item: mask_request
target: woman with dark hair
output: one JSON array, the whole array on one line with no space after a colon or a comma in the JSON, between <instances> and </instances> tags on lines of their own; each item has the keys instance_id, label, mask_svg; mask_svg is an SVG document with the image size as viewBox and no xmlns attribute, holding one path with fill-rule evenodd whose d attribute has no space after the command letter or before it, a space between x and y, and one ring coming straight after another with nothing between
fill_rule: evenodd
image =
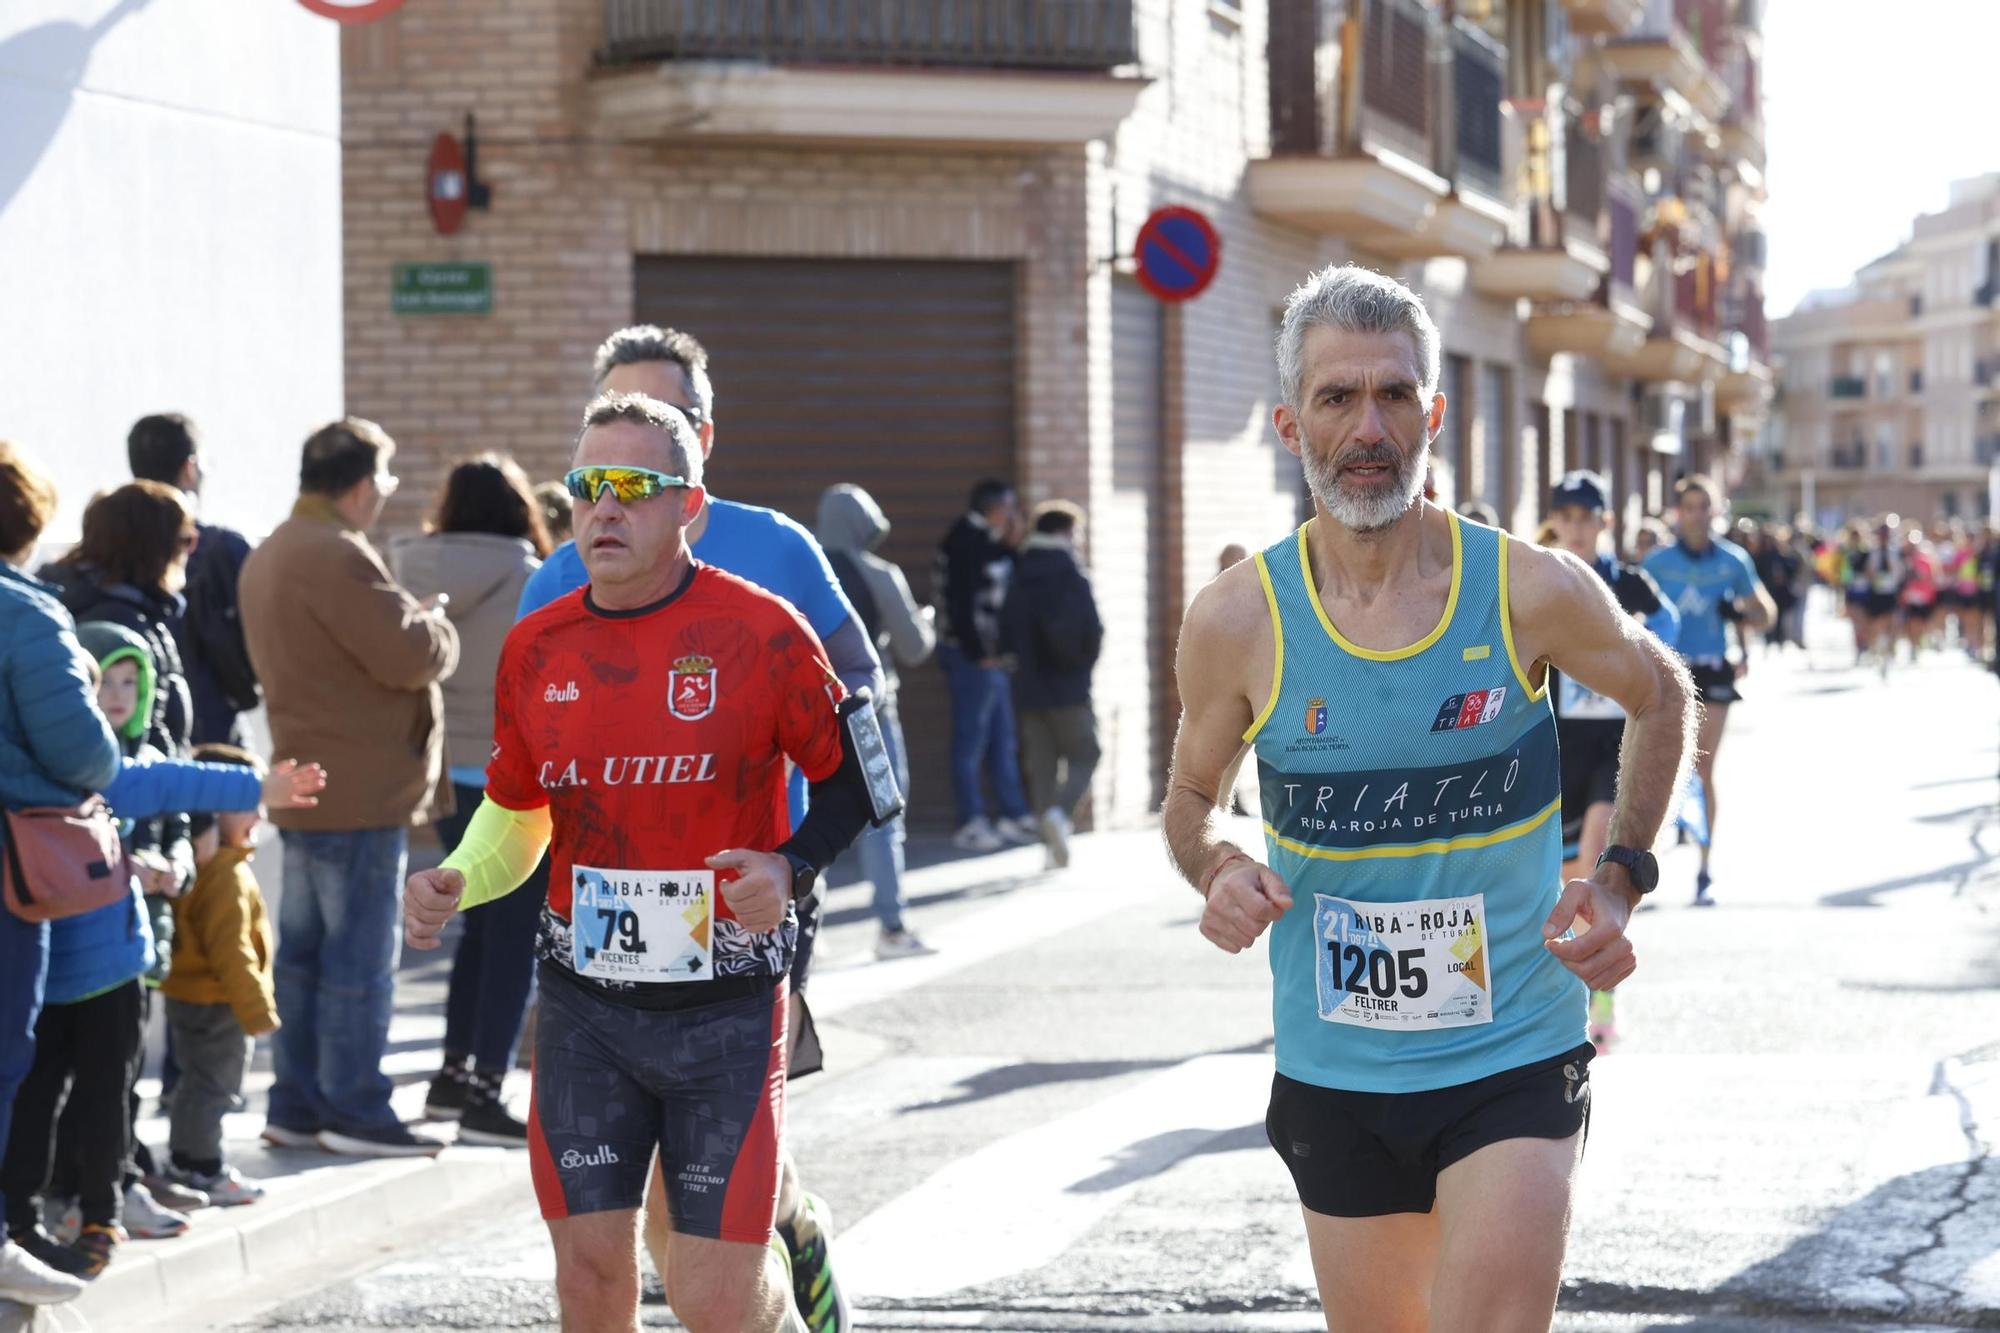
<instances>
[{"instance_id":1,"label":"woman with dark hair","mask_svg":"<svg viewBox=\"0 0 2000 1333\"><path fill-rule=\"evenodd\" d=\"M23 573L57 504L54 485L12 446L0 441L0 800L9 809L76 805L85 793L105 788L119 772L120 748L95 703L89 660L74 635L72 620L52 587ZM14 1097L33 1064L36 1025L43 998L49 947L48 923L27 923L0 907L0 1146L9 1138ZM44 1305L72 1298L84 1289L81 1280L51 1267L10 1236L0 1235L0 1300ZM54 1245L38 1227L29 1239L45 1250ZM7 829L0 820L0 845Z\"/></svg>"},{"instance_id":2,"label":"woman with dark hair","mask_svg":"<svg viewBox=\"0 0 2000 1333\"><path fill-rule=\"evenodd\" d=\"M192 694L175 633L184 615L188 560L198 545L197 518L184 492L169 484L139 479L94 497L84 511L80 543L61 559L43 568L42 576L62 588L62 599L80 627L98 623L120 626L140 639L153 670L149 715L132 724L136 752L178 760L190 756L194 721ZM137 996L138 1022L142 1030L171 955L172 900L193 882L195 865L187 812L174 812L136 821L122 840L139 883L153 946ZM113 1231L120 1225L135 1238L165 1238L187 1230L185 1210L205 1205L205 1197L176 1186L159 1172L149 1149L130 1132L137 1113L136 1084L144 1052L136 1043L126 1069L126 1159ZM120 912L104 911L58 925L52 934L49 1001L71 1000L121 971L134 941ZM63 1111L56 1144L53 1195L71 1198L102 1152L88 1109L74 1097Z\"/></svg>"},{"instance_id":3,"label":"woman with dark hair","mask_svg":"<svg viewBox=\"0 0 2000 1333\"><path fill-rule=\"evenodd\" d=\"M460 642L459 668L444 683L447 763L456 798L456 812L436 825L445 852L455 848L483 794L492 739L494 684L501 646L512 627L522 587L550 548L541 508L522 469L508 459L486 453L454 467L424 534L392 546L391 563L397 577L416 597L432 599L456 627ZM525 1147L526 1125L507 1111L500 1096L504 1075L511 1065L533 980L533 944L543 894L523 890L469 911L451 975L446 1010L445 1063L428 1092L427 1113L460 1120L460 1141Z\"/></svg>"}]
</instances>

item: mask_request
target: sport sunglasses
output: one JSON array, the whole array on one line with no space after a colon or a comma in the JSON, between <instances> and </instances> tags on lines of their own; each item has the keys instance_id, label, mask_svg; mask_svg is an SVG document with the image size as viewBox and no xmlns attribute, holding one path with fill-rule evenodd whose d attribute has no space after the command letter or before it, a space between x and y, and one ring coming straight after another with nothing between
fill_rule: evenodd
<instances>
[{"instance_id":1,"label":"sport sunglasses","mask_svg":"<svg viewBox=\"0 0 2000 1333\"><path fill-rule=\"evenodd\" d=\"M670 489L689 486L685 478L635 466L599 466L572 469L564 478L568 493L576 500L593 503L601 499L607 489L623 505L655 497Z\"/></svg>"}]
</instances>

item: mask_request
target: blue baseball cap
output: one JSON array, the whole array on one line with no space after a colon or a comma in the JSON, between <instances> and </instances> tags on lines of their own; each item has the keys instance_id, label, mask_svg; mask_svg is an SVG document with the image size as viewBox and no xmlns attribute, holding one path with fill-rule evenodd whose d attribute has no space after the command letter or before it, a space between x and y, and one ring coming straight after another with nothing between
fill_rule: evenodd
<instances>
[{"instance_id":1,"label":"blue baseball cap","mask_svg":"<svg viewBox=\"0 0 2000 1333\"><path fill-rule=\"evenodd\" d=\"M1565 474L1554 487L1551 498L1551 509L1567 506L1577 506L1596 511L1602 511L1608 508L1607 494L1609 486L1601 475L1592 471L1579 469Z\"/></svg>"}]
</instances>

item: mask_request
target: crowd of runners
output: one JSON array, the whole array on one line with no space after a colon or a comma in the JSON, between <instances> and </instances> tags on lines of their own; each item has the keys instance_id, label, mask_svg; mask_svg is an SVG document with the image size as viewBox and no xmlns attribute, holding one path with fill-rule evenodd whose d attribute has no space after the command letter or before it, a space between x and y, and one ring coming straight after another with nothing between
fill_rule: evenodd
<instances>
[{"instance_id":1,"label":"crowd of runners","mask_svg":"<svg viewBox=\"0 0 2000 1333\"><path fill-rule=\"evenodd\" d=\"M613 332L596 355L560 495L538 497L511 462L475 459L453 473L426 539L381 558L366 537L395 488L392 440L352 418L307 441L294 514L258 550L193 520L203 460L185 421L151 417L133 432L134 485L94 500L66 591L22 574L54 499L24 455L0 446L1 609L38 656L10 662L9 808L67 806L123 836L132 892L29 919L18 885L69 893L60 860L10 865L0 1122L8 1243L0 1249L0 1295L45 1302L74 1294L130 1234L175 1235L191 1207L253 1203L261 1191L223 1160L219 1117L241 1091L250 1038L275 1032L277 1075L263 1136L274 1145L371 1156L435 1154L444 1140L396 1118L381 1069L398 943L431 950L465 917L430 1115L460 1121L460 1139L525 1147L553 1249L565 1329L633 1329L645 1254L689 1329L827 1331L854 1326L835 1268L831 1214L786 1148L786 1082L820 1066L807 995L826 869L854 841L872 848L883 959L928 951L901 920L903 757L891 667L940 651L953 688L962 849L1041 839L1060 869L1097 752L1088 681L1104 632L1077 554L1082 511L1057 503L1024 516L1009 482L982 482L940 551L941 626L873 549L887 524L863 491L829 491L819 526L842 542L838 575L808 531L780 514L712 496L704 480L718 419L706 352L690 334L644 325ZM1204 899L1201 936L1235 954L1270 936L1276 1063L1266 1129L1295 1182L1330 1329L1547 1328L1556 1299L1594 1059L1613 1042L1612 992L1639 964L1627 924L1661 882L1654 844L1677 824L1699 847L1690 903L1713 907L1718 755L1753 652L1804 648L1807 602L1832 598L1854 625L1856 657L1884 670L1934 650L1989 655L2000 541L1974 524L1727 525L1723 489L1700 474L1677 479L1669 513L1614 541L1610 486L1586 470L1556 483L1536 542L1428 501L1428 453L1443 424L1439 333L1415 292L1361 268L1317 272L1291 296L1279 341L1277 433L1302 466L1316 516L1259 551L1230 553L1187 611L1176 669L1182 715L1162 822L1172 862ZM178 1061L173 1144L158 1163L132 1133L140 1031L162 976ZM248 859L260 807L284 830L286 885L274 943ZM205 543L241 582L242 627L203 627L193 584L222 573L189 557ZM1225 836L1237 769L1255 757L1264 841L1248 849ZM530 1114L518 1120L499 1094L536 987ZM223 743L261 683L277 764ZM405 880L408 827L436 822L446 857ZM990 575L1017 550L1025 600ZM134 625L73 635L71 613ZM10 853L46 835L10 817ZM1029 783L1013 770L1017 703ZM975 795L992 764L998 817ZM132 770L172 790L120 787Z\"/></svg>"}]
</instances>

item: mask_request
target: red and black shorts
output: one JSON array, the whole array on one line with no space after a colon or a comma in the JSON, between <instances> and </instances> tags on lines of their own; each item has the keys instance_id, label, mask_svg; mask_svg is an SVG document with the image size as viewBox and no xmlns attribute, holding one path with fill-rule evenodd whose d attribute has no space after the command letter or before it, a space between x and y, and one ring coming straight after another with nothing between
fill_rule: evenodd
<instances>
[{"instance_id":1,"label":"red and black shorts","mask_svg":"<svg viewBox=\"0 0 2000 1333\"><path fill-rule=\"evenodd\" d=\"M532 1180L544 1219L639 1208L644 1200L655 1150L661 1156L672 1228L683 1235L766 1245L773 1235L784 1108L787 992L784 978L758 978L750 991L693 1007L659 1010L622 1004L545 962L535 1040L529 1143Z\"/></svg>"}]
</instances>

